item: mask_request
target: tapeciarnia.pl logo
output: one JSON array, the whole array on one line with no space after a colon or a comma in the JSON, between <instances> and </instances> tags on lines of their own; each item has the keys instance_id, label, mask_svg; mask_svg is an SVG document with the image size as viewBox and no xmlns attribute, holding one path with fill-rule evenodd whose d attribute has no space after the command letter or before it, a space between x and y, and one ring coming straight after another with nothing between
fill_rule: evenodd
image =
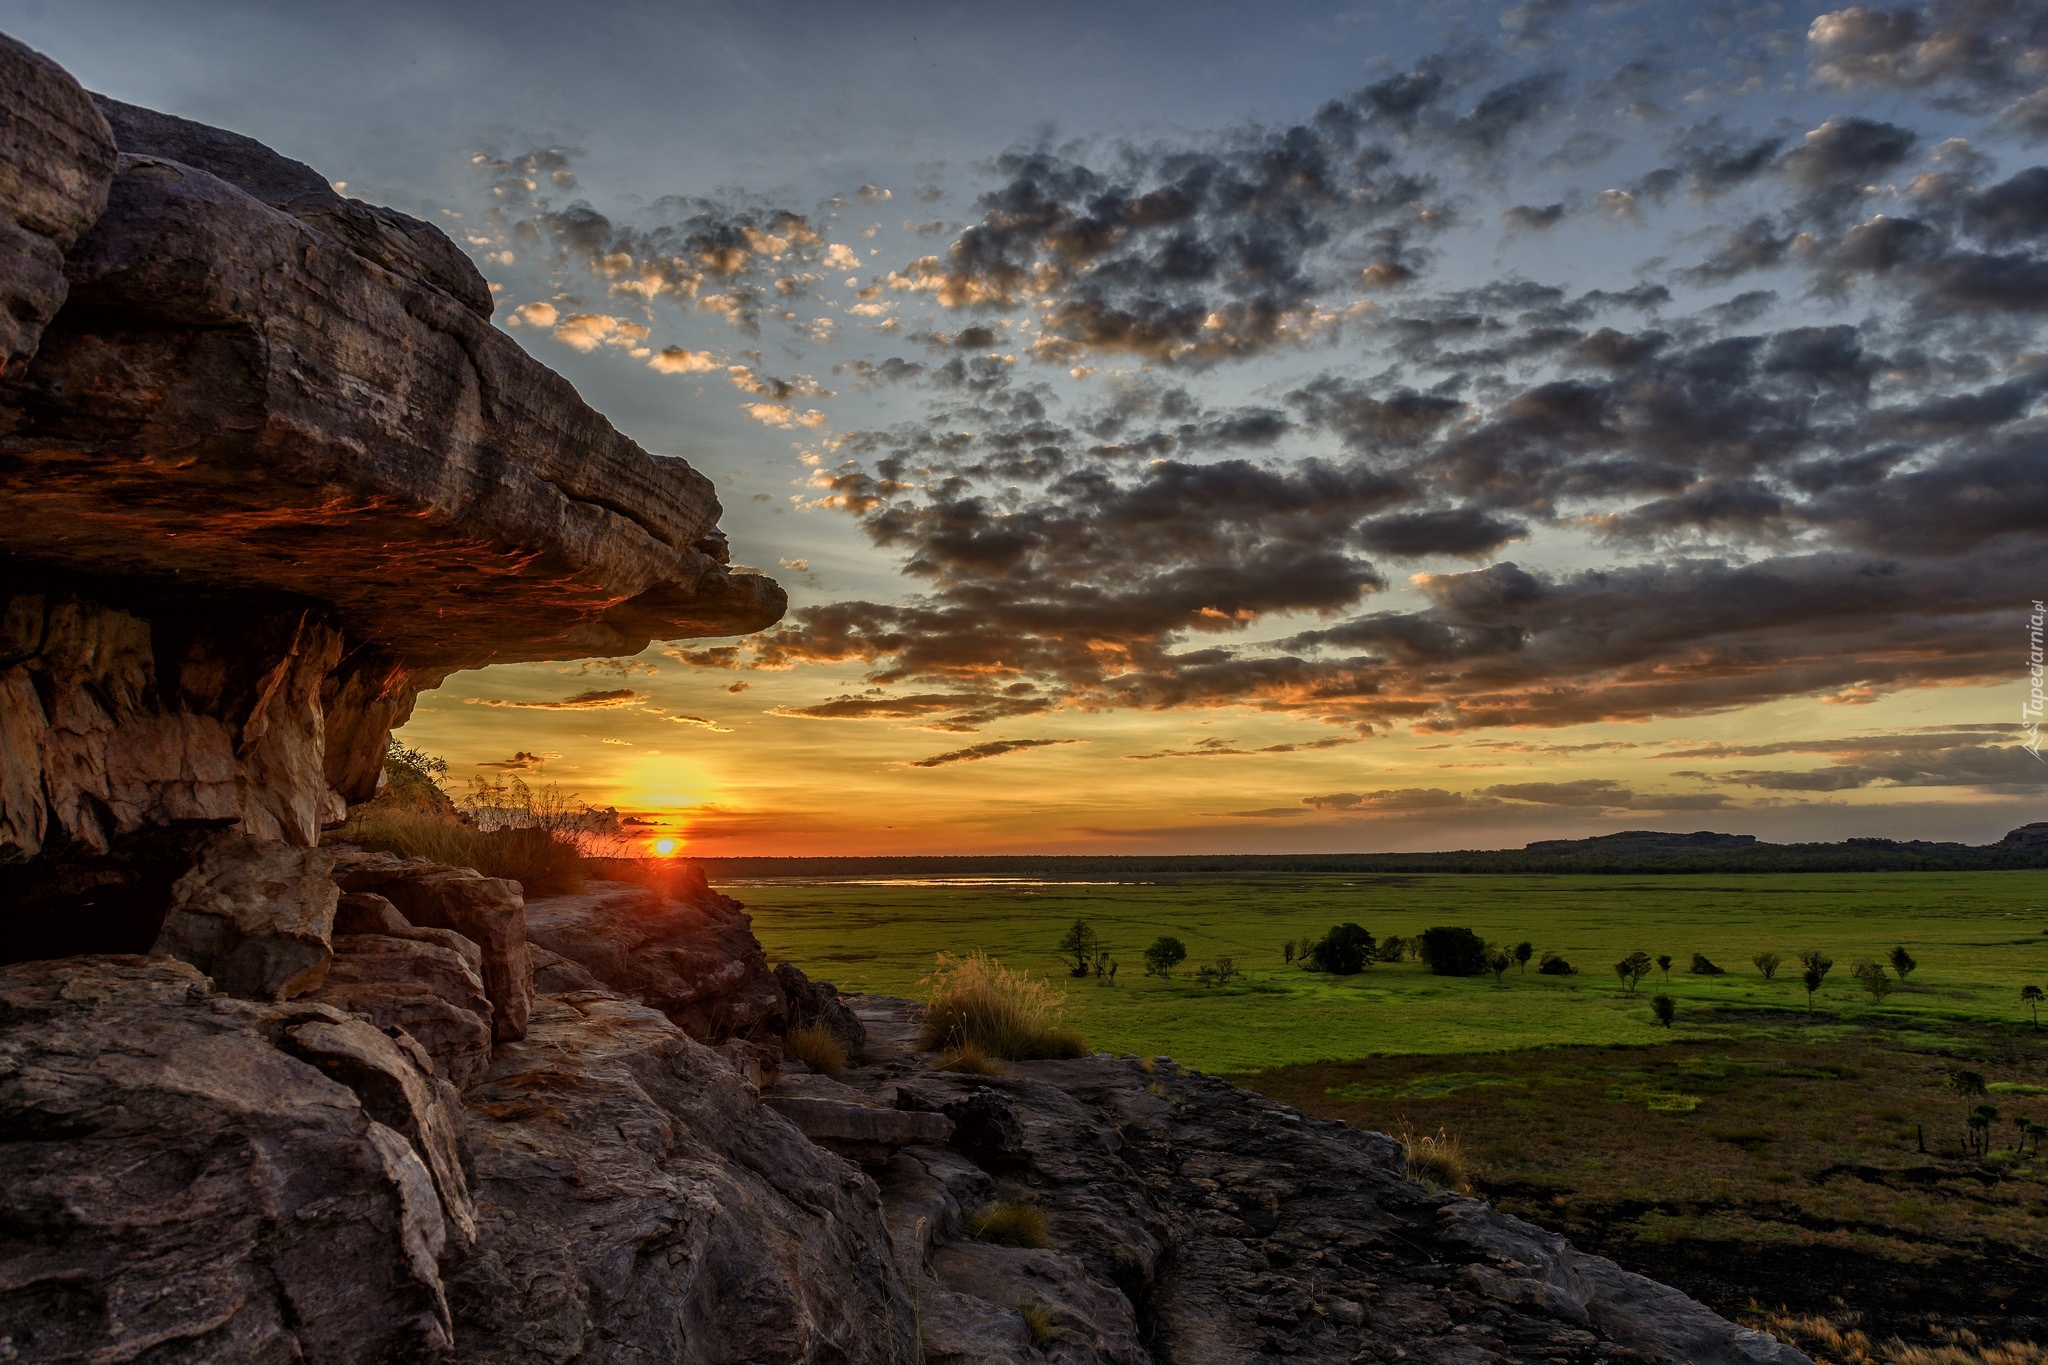
<instances>
[{"instance_id":1,"label":"tapeciarnia.pl logo","mask_svg":"<svg viewBox=\"0 0 2048 1365\"><path fill-rule=\"evenodd\" d=\"M2044 707L2044 620L2048 620L2048 607L2042 600L2034 600L2029 621L2029 667L2030 683L2028 697L2023 703L2022 722L2027 738L2023 747L2039 760L2045 761L2040 751L2040 731Z\"/></svg>"}]
</instances>

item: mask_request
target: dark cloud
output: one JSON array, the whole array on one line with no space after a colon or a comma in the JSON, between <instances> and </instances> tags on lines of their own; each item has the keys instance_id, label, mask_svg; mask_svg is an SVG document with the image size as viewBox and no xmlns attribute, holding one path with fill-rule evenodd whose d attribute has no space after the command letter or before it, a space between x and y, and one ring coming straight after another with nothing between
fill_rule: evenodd
<instances>
[{"instance_id":1,"label":"dark cloud","mask_svg":"<svg viewBox=\"0 0 2048 1365\"><path fill-rule=\"evenodd\" d=\"M487 698L469 698L469 704L500 708L555 710L600 709L611 709L635 704L641 700L641 695L633 689L622 688L584 691L563 699L542 701Z\"/></svg>"},{"instance_id":2,"label":"dark cloud","mask_svg":"<svg viewBox=\"0 0 2048 1365\"><path fill-rule=\"evenodd\" d=\"M908 766L922 768L933 768L964 762L980 761L1030 749L1086 742L1078 739L1057 739L1042 738L992 741L938 754L913 762Z\"/></svg>"},{"instance_id":3,"label":"dark cloud","mask_svg":"<svg viewBox=\"0 0 2048 1365\"><path fill-rule=\"evenodd\" d=\"M1212 738L1202 740L1193 747L1123 755L1127 760L1140 761L1180 758L1236 757L1284 754L1344 747L1361 742L1358 736L1335 736L1315 741L1278 743L1252 748L1237 747L1224 740Z\"/></svg>"},{"instance_id":4,"label":"dark cloud","mask_svg":"<svg viewBox=\"0 0 2048 1365\"><path fill-rule=\"evenodd\" d=\"M1503 226L1510 231L1531 232L1547 231L1557 226L1565 218L1566 208L1562 201L1544 206L1516 205L1502 211L1500 216Z\"/></svg>"},{"instance_id":5,"label":"dark cloud","mask_svg":"<svg viewBox=\"0 0 2048 1365\"><path fill-rule=\"evenodd\" d=\"M1772 791L1827 792L1879 787L1959 787L1987 791L2048 790L2048 766L2019 744L1986 743L1987 735L1966 730L1869 736L1836 740L1792 741L1761 745L1710 745L1669 752L1663 757L1721 759L1799 754L1828 755L1832 766L1801 770L1740 768L1715 771L1686 770L1675 774L1721 785L1733 785ZM2010 732L2017 726L1982 727Z\"/></svg>"},{"instance_id":6,"label":"dark cloud","mask_svg":"<svg viewBox=\"0 0 2048 1365\"><path fill-rule=\"evenodd\" d=\"M1931 4L1888 9L1854 6L1820 16L1809 26L1808 39L1817 74L1837 84L1935 92L1963 108L1984 112L2037 89L2048 66L2048 19L2039 6L2015 0L1937 0Z\"/></svg>"}]
</instances>

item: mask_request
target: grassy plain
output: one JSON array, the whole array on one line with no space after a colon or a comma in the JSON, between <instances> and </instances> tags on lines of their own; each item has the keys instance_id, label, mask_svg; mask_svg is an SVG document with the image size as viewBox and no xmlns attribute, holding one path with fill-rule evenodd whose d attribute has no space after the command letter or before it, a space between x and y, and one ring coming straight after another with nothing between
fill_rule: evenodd
<instances>
[{"instance_id":1,"label":"grassy plain","mask_svg":"<svg viewBox=\"0 0 2048 1365\"><path fill-rule=\"evenodd\" d=\"M2014 1117L2048 1121L2048 1033L2032 1029L2019 987L2048 983L2048 871L1959 873L1657 876L1316 875L1128 884L759 884L726 888L749 904L768 950L848 989L919 996L936 953L981 950L1060 982L1055 942L1076 917L1089 920L1121 964L1116 987L1067 981L1067 1018L1096 1049L1170 1056L1310 1111L1374 1129L1444 1135L1462 1150L1472 1187L1504 1207L1752 1322L1781 1305L1822 1325L1823 1338L1794 1334L1828 1365L1918 1365L2037 1359L1978 1348L2009 1339L2048 1340L2048 1159L2022 1142ZM1409 961L1338 979L1283 966L1279 945L1346 921L1404 938L1441 923L1563 954L1579 976L1447 979ZM1965 1105L1946 1083L1962 1067L1983 1073L2000 1114L1988 1159L1963 1155ZM1850 976L1858 959L1880 960L1901 944L1921 963L1900 989L1878 1004ZM1171 982L1142 976L1141 949L1161 933L1184 939L1190 960ZM1637 948L1675 961L1628 994L1611 965ZM1836 961L1809 1014L1796 954L1813 946ZM1203 988L1186 969L1228 955L1245 971L1229 986ZM1673 1029L1657 1026L1648 999L1664 991L1679 1004ZM1877 1344L1845 1352L1833 1327L1861 1326ZM1750 964L1761 950L1786 959L1769 983ZM1688 973L1695 951L1727 970L1722 977Z\"/></svg>"},{"instance_id":2,"label":"grassy plain","mask_svg":"<svg viewBox=\"0 0 2048 1365\"><path fill-rule=\"evenodd\" d=\"M1377 1056L1507 1051L1564 1044L1652 1044L1674 1036L1737 1037L1752 1028L1792 1029L1817 1042L1878 1021L1907 1032L1968 1022L2024 1025L2019 987L2048 981L2048 870L1964 873L1659 876L1338 875L1124 884L749 884L724 888L747 903L766 949L845 989L919 997L936 955L982 949L1009 965L1060 979L1055 943L1074 918L1089 920L1121 966L1115 987L1074 980L1067 990L1068 1020L1096 1049L1168 1056L1200 1070L1239 1073L1286 1065ZM1411 936L1434 924L1470 926L1485 938L1559 952L1581 971L1567 978L1511 971L1507 980L1434 978L1421 963L1380 964L1353 978L1333 978L1284 966L1280 944L1353 920L1377 935ZM1923 964L1894 995L1876 1005L1849 976L1857 959L1878 960L1901 943ZM1140 953L1162 933L1184 940L1190 959L1170 982L1144 976ZM1637 948L1675 959L1668 981L1658 972L1630 996L1611 964ZM1795 954L1819 946L1837 963L1808 1017ZM1189 970L1220 955L1232 957L1244 973L1228 986L1202 988ZM1655 1025L1647 997L1661 990L1680 1008L1674 1035ZM1764 982L1749 960L1767 949L1787 959L1774 981ZM1696 977L1685 971L1696 951L1727 970L1723 977Z\"/></svg>"}]
</instances>

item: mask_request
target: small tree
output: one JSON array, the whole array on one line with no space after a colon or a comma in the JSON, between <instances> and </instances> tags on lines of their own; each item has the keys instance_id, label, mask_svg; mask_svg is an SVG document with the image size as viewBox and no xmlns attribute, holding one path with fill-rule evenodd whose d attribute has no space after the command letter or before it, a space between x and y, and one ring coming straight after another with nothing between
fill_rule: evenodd
<instances>
[{"instance_id":1,"label":"small tree","mask_svg":"<svg viewBox=\"0 0 2048 1365\"><path fill-rule=\"evenodd\" d=\"M2030 1010L2033 1028L2038 1030L2038 1009L2044 998L2044 993L2041 986L2030 984L2021 988L2020 999Z\"/></svg>"},{"instance_id":2,"label":"small tree","mask_svg":"<svg viewBox=\"0 0 2048 1365\"><path fill-rule=\"evenodd\" d=\"M1525 940L1517 944L1514 950L1514 956L1521 974L1525 975L1527 965L1534 955L1534 946L1532 942Z\"/></svg>"},{"instance_id":3,"label":"small tree","mask_svg":"<svg viewBox=\"0 0 2048 1365\"><path fill-rule=\"evenodd\" d=\"M1873 962L1861 962L1853 970L1854 979L1870 993L1873 1003L1881 1003L1884 998L1895 989L1895 984L1881 964Z\"/></svg>"},{"instance_id":4,"label":"small tree","mask_svg":"<svg viewBox=\"0 0 2048 1365\"><path fill-rule=\"evenodd\" d=\"M1099 982L1103 981L1111 964L1110 954L1105 950L1096 952L1093 963L1093 972L1095 979Z\"/></svg>"},{"instance_id":5,"label":"small tree","mask_svg":"<svg viewBox=\"0 0 2048 1365\"><path fill-rule=\"evenodd\" d=\"M1420 937L1422 958L1433 974L1447 976L1475 976L1486 970L1484 941L1470 928L1442 926L1428 928Z\"/></svg>"},{"instance_id":6,"label":"small tree","mask_svg":"<svg viewBox=\"0 0 2048 1365\"><path fill-rule=\"evenodd\" d=\"M1991 1128L2000 1116L1997 1108L1988 1104L1974 1107L1967 1118L1970 1149L1980 1156L1988 1155Z\"/></svg>"},{"instance_id":7,"label":"small tree","mask_svg":"<svg viewBox=\"0 0 2048 1365\"><path fill-rule=\"evenodd\" d=\"M1390 935L1379 943L1376 953L1379 962L1398 963L1404 960L1408 955L1411 941L1396 935Z\"/></svg>"},{"instance_id":8,"label":"small tree","mask_svg":"<svg viewBox=\"0 0 2048 1365\"><path fill-rule=\"evenodd\" d=\"M1495 977L1497 986L1504 984L1504 974L1515 962L1514 950L1501 946L1490 946L1487 951L1486 966Z\"/></svg>"},{"instance_id":9,"label":"small tree","mask_svg":"<svg viewBox=\"0 0 2048 1365\"><path fill-rule=\"evenodd\" d=\"M1081 979L1089 975L1096 956L1102 947L1099 936L1085 920L1076 919L1058 943L1057 950L1061 956L1071 962L1070 976Z\"/></svg>"},{"instance_id":10,"label":"small tree","mask_svg":"<svg viewBox=\"0 0 2048 1365\"><path fill-rule=\"evenodd\" d=\"M1967 1114L1973 1100L1984 1097L1987 1093L1985 1078L1980 1072L1965 1069L1951 1072L1946 1084L1948 1088L1957 1094L1964 1102Z\"/></svg>"},{"instance_id":11,"label":"small tree","mask_svg":"<svg viewBox=\"0 0 2048 1365\"><path fill-rule=\"evenodd\" d=\"M1577 974L1577 970L1561 955L1553 951L1545 951L1539 963L1539 975L1548 975L1565 976Z\"/></svg>"},{"instance_id":12,"label":"small tree","mask_svg":"<svg viewBox=\"0 0 2048 1365\"><path fill-rule=\"evenodd\" d=\"M1662 993L1654 995L1651 1002L1654 1016L1667 1030L1671 1029L1676 1016L1676 1005L1671 997Z\"/></svg>"},{"instance_id":13,"label":"small tree","mask_svg":"<svg viewBox=\"0 0 2048 1365\"><path fill-rule=\"evenodd\" d=\"M1143 952L1146 974L1159 976L1163 979L1170 979L1173 970L1188 957L1186 947L1177 937L1162 935Z\"/></svg>"},{"instance_id":14,"label":"small tree","mask_svg":"<svg viewBox=\"0 0 2048 1365\"><path fill-rule=\"evenodd\" d=\"M1799 959L1806 970L1813 973L1824 979L1835 963L1819 949L1810 949L1799 953Z\"/></svg>"},{"instance_id":15,"label":"small tree","mask_svg":"<svg viewBox=\"0 0 2048 1365\"><path fill-rule=\"evenodd\" d=\"M1824 979L1824 973L1815 967L1809 967L1803 972L1802 983L1806 992L1808 1013L1811 1013L1813 1006L1813 998L1820 988Z\"/></svg>"},{"instance_id":16,"label":"small tree","mask_svg":"<svg viewBox=\"0 0 2048 1365\"><path fill-rule=\"evenodd\" d=\"M1284 940L1282 947L1284 964L1291 966L1296 958L1297 946L1295 939Z\"/></svg>"},{"instance_id":17,"label":"small tree","mask_svg":"<svg viewBox=\"0 0 2048 1365\"><path fill-rule=\"evenodd\" d=\"M1918 965L1918 964L1903 945L1893 947L1887 957L1902 983Z\"/></svg>"},{"instance_id":18,"label":"small tree","mask_svg":"<svg viewBox=\"0 0 2048 1365\"><path fill-rule=\"evenodd\" d=\"M1217 978L1217 971L1214 965L1205 963L1198 967L1194 973L1196 979L1203 987L1210 987L1216 984Z\"/></svg>"},{"instance_id":19,"label":"small tree","mask_svg":"<svg viewBox=\"0 0 2048 1365\"><path fill-rule=\"evenodd\" d=\"M1652 966L1652 961L1645 951L1637 950L1615 964L1614 970L1625 985L1630 994L1634 994L1640 981L1647 976Z\"/></svg>"},{"instance_id":20,"label":"small tree","mask_svg":"<svg viewBox=\"0 0 2048 1365\"><path fill-rule=\"evenodd\" d=\"M1214 966L1218 984L1227 984L1231 978L1240 973L1231 956L1219 956L1215 959Z\"/></svg>"},{"instance_id":21,"label":"small tree","mask_svg":"<svg viewBox=\"0 0 2048 1365\"><path fill-rule=\"evenodd\" d=\"M1782 958L1777 954L1770 952L1762 952L1755 955L1752 960L1754 964L1766 981L1773 980L1776 971L1782 963Z\"/></svg>"},{"instance_id":22,"label":"small tree","mask_svg":"<svg viewBox=\"0 0 2048 1365\"><path fill-rule=\"evenodd\" d=\"M1668 981L1669 973L1673 960L1669 954L1661 954L1656 959L1656 964L1663 974L1664 979Z\"/></svg>"},{"instance_id":23,"label":"small tree","mask_svg":"<svg viewBox=\"0 0 2048 1365\"><path fill-rule=\"evenodd\" d=\"M1714 976L1725 975L1725 971L1702 954L1695 952L1692 956L1692 961L1689 969L1690 973L1696 975Z\"/></svg>"},{"instance_id":24,"label":"small tree","mask_svg":"<svg viewBox=\"0 0 2048 1365\"><path fill-rule=\"evenodd\" d=\"M1311 965L1317 970L1341 976L1357 974L1374 960L1375 941L1370 933L1357 924L1349 922L1332 927L1310 950Z\"/></svg>"}]
</instances>

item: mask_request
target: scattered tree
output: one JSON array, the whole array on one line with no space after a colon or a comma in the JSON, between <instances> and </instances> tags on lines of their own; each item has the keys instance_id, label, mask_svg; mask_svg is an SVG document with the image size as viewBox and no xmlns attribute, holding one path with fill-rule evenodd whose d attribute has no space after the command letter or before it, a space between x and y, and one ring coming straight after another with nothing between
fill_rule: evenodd
<instances>
[{"instance_id":1,"label":"scattered tree","mask_svg":"<svg viewBox=\"0 0 2048 1365\"><path fill-rule=\"evenodd\" d=\"M1808 1013L1812 1012L1814 996L1821 987L1825 973L1814 967L1807 967L1802 976L1802 983L1806 992Z\"/></svg>"},{"instance_id":2,"label":"scattered tree","mask_svg":"<svg viewBox=\"0 0 2048 1365\"><path fill-rule=\"evenodd\" d=\"M2041 1153L2041 1142L2043 1137L2048 1135L2048 1126L2036 1121L2029 1120L2025 1125L2025 1136L2033 1141L2034 1154L2038 1158Z\"/></svg>"},{"instance_id":3,"label":"scattered tree","mask_svg":"<svg viewBox=\"0 0 2048 1365\"><path fill-rule=\"evenodd\" d=\"M1527 964L1534 955L1534 946L1532 942L1525 940L1516 945L1514 952L1515 960L1518 965L1520 973L1525 975Z\"/></svg>"},{"instance_id":4,"label":"scattered tree","mask_svg":"<svg viewBox=\"0 0 2048 1365\"><path fill-rule=\"evenodd\" d=\"M1916 961L1902 944L1894 947L1888 955L1888 960L1902 983L1918 965Z\"/></svg>"},{"instance_id":5,"label":"scattered tree","mask_svg":"<svg viewBox=\"0 0 2048 1365\"><path fill-rule=\"evenodd\" d=\"M1486 970L1486 946L1483 940L1469 928L1438 926L1427 929L1420 937L1422 958L1434 975L1466 977L1479 975Z\"/></svg>"},{"instance_id":6,"label":"scattered tree","mask_svg":"<svg viewBox=\"0 0 2048 1365\"><path fill-rule=\"evenodd\" d=\"M2044 993L2041 986L2030 984L2021 988L2020 999L2030 1010L2033 1028L2038 1030L2038 1009L2044 998Z\"/></svg>"},{"instance_id":7,"label":"scattered tree","mask_svg":"<svg viewBox=\"0 0 2048 1365\"><path fill-rule=\"evenodd\" d=\"M1669 954L1661 954L1656 959L1656 963L1663 975L1664 979L1668 982L1669 972L1673 959Z\"/></svg>"},{"instance_id":8,"label":"scattered tree","mask_svg":"<svg viewBox=\"0 0 2048 1365\"><path fill-rule=\"evenodd\" d=\"M1194 973L1196 980L1205 987L1210 987L1216 984L1217 978L1217 972L1214 965L1205 963L1199 966Z\"/></svg>"},{"instance_id":9,"label":"scattered tree","mask_svg":"<svg viewBox=\"0 0 2048 1365\"><path fill-rule=\"evenodd\" d=\"M1162 935L1143 952L1147 975L1156 975L1164 979L1170 979L1173 970L1188 957L1186 947L1177 937Z\"/></svg>"},{"instance_id":10,"label":"scattered tree","mask_svg":"<svg viewBox=\"0 0 2048 1365\"><path fill-rule=\"evenodd\" d=\"M1111 956L1105 949L1096 953L1093 964L1093 974L1098 982L1104 980L1111 963Z\"/></svg>"},{"instance_id":11,"label":"scattered tree","mask_svg":"<svg viewBox=\"0 0 2048 1365\"><path fill-rule=\"evenodd\" d=\"M1948 1078L1947 1087L1958 1095L1964 1102L1967 1114L1972 1100L1984 1097L1987 1093L1985 1078L1980 1072L1965 1069L1953 1071Z\"/></svg>"},{"instance_id":12,"label":"scattered tree","mask_svg":"<svg viewBox=\"0 0 2048 1365\"><path fill-rule=\"evenodd\" d=\"M1070 976L1077 978L1088 976L1097 954L1102 946L1098 934L1085 920L1076 919L1057 945L1060 956L1071 961Z\"/></svg>"},{"instance_id":13,"label":"scattered tree","mask_svg":"<svg viewBox=\"0 0 2048 1365\"><path fill-rule=\"evenodd\" d=\"M1214 965L1218 984L1227 984L1231 978L1240 973L1231 956L1217 956Z\"/></svg>"},{"instance_id":14,"label":"scattered tree","mask_svg":"<svg viewBox=\"0 0 2048 1365\"><path fill-rule=\"evenodd\" d=\"M1539 975L1565 976L1577 974L1576 971L1566 959L1554 951L1546 951L1539 962Z\"/></svg>"},{"instance_id":15,"label":"scattered tree","mask_svg":"<svg viewBox=\"0 0 2048 1365\"><path fill-rule=\"evenodd\" d=\"M1810 949L1799 953L1799 959L1806 970L1824 979L1835 963L1819 949Z\"/></svg>"},{"instance_id":16,"label":"scattered tree","mask_svg":"<svg viewBox=\"0 0 2048 1365\"><path fill-rule=\"evenodd\" d=\"M1502 946L1489 946L1486 958L1487 969L1495 976L1497 985L1504 984L1504 972L1516 963L1513 949Z\"/></svg>"},{"instance_id":17,"label":"scattered tree","mask_svg":"<svg viewBox=\"0 0 2048 1365\"><path fill-rule=\"evenodd\" d=\"M1651 1002L1654 1016L1667 1030L1671 1029L1676 1016L1676 1005L1671 997L1662 993L1654 995Z\"/></svg>"},{"instance_id":18,"label":"scattered tree","mask_svg":"<svg viewBox=\"0 0 2048 1365\"><path fill-rule=\"evenodd\" d=\"M1895 984L1881 964L1874 962L1863 962L1854 967L1853 978L1870 993L1873 1003L1881 1003L1884 998L1895 989Z\"/></svg>"},{"instance_id":19,"label":"scattered tree","mask_svg":"<svg viewBox=\"0 0 2048 1365\"><path fill-rule=\"evenodd\" d=\"M1692 956L1692 961L1689 970L1692 975L1717 976L1725 974L1725 970L1719 967L1701 954L1695 952Z\"/></svg>"},{"instance_id":20,"label":"scattered tree","mask_svg":"<svg viewBox=\"0 0 2048 1365\"><path fill-rule=\"evenodd\" d=\"M1284 964L1291 966L1295 960L1297 952L1297 945L1296 940L1290 938L1283 943L1282 947Z\"/></svg>"},{"instance_id":21,"label":"scattered tree","mask_svg":"<svg viewBox=\"0 0 2048 1365\"><path fill-rule=\"evenodd\" d=\"M1755 955L1752 960L1754 964L1766 981L1773 980L1776 971L1782 963L1782 958L1777 954L1770 952L1762 952Z\"/></svg>"},{"instance_id":22,"label":"scattered tree","mask_svg":"<svg viewBox=\"0 0 2048 1365\"><path fill-rule=\"evenodd\" d=\"M1370 933L1357 924L1349 922L1332 927L1311 949L1309 956L1314 969L1341 976L1358 974L1374 959L1375 941Z\"/></svg>"},{"instance_id":23,"label":"scattered tree","mask_svg":"<svg viewBox=\"0 0 2048 1365\"><path fill-rule=\"evenodd\" d=\"M1995 1107L1987 1104L1974 1107L1967 1118L1968 1145L1971 1152L1980 1157L1988 1155L1991 1129L1999 1117L1999 1110Z\"/></svg>"},{"instance_id":24,"label":"scattered tree","mask_svg":"<svg viewBox=\"0 0 2048 1365\"><path fill-rule=\"evenodd\" d=\"M1412 941L1392 934L1379 943L1376 955L1380 962L1398 963L1406 959L1409 955Z\"/></svg>"},{"instance_id":25,"label":"scattered tree","mask_svg":"<svg viewBox=\"0 0 2048 1365\"><path fill-rule=\"evenodd\" d=\"M1614 970L1625 985L1629 993L1634 994L1640 981L1647 976L1652 966L1652 960L1643 950L1637 950L1615 964Z\"/></svg>"}]
</instances>

